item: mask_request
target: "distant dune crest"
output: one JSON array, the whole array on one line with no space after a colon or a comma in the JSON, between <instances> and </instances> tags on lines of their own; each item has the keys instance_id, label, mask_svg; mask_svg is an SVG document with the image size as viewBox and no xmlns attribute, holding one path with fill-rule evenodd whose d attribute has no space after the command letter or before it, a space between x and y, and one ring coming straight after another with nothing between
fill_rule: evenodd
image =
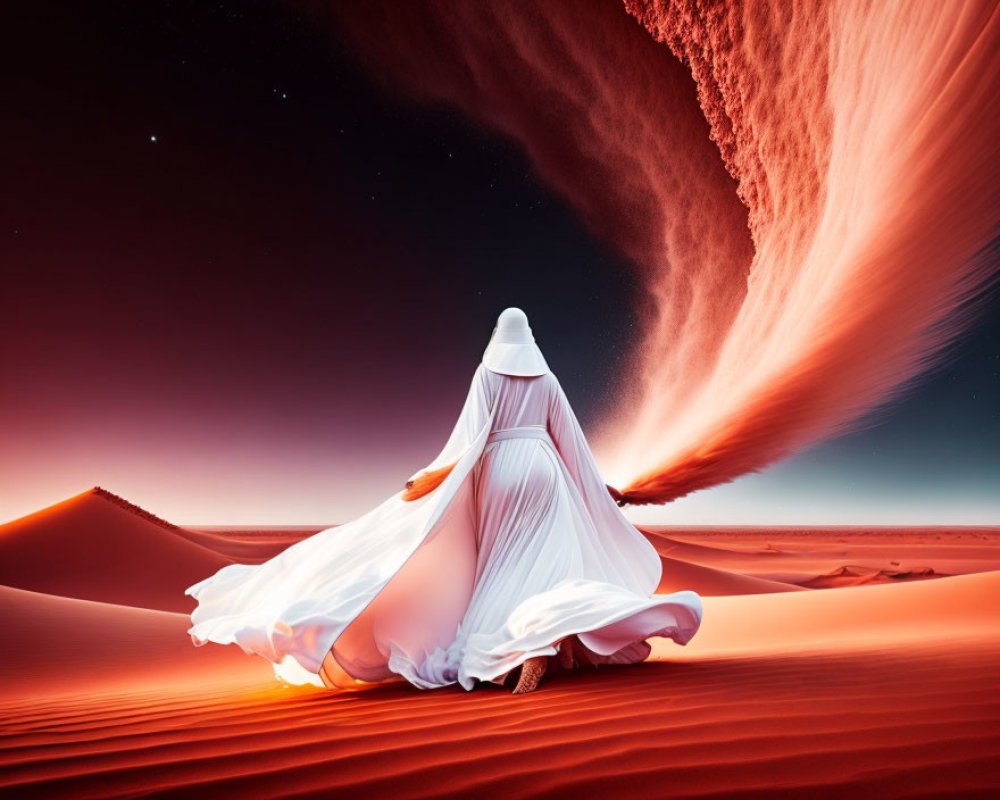
<instances>
[{"instance_id":1,"label":"distant dune crest","mask_svg":"<svg viewBox=\"0 0 1000 800\"><path fill-rule=\"evenodd\" d=\"M179 530L178 526L107 490L99 486L95 486L89 492L103 498L142 518L159 525L169 530L174 531Z\"/></svg>"},{"instance_id":2,"label":"distant dune crest","mask_svg":"<svg viewBox=\"0 0 1000 800\"><path fill-rule=\"evenodd\" d=\"M121 605L176 612L189 612L192 603L182 589L234 560L203 544L190 541L182 529L103 488L96 487L0 527L0 584L26 590Z\"/></svg>"}]
</instances>

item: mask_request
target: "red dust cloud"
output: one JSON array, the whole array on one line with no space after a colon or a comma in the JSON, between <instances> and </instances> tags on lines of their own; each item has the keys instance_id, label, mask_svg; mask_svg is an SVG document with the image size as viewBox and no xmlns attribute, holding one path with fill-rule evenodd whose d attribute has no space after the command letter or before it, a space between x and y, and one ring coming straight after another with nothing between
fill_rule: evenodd
<instances>
[{"instance_id":1,"label":"red dust cloud","mask_svg":"<svg viewBox=\"0 0 1000 800\"><path fill-rule=\"evenodd\" d=\"M629 256L648 288L643 330L620 380L620 403L593 441L603 468L635 503L665 502L761 469L822 439L849 431L862 415L892 398L907 381L928 368L971 317L969 301L994 270L985 253L998 223L1000 100L995 91L1000 71L1000 14L993 4L756 3L743 9L629 0L623 8L610 3L525 4L440 2L374 3L363 12L334 9L333 16L371 72L387 86L426 102L447 102L519 140L542 176L569 200L590 227Z\"/></svg>"}]
</instances>

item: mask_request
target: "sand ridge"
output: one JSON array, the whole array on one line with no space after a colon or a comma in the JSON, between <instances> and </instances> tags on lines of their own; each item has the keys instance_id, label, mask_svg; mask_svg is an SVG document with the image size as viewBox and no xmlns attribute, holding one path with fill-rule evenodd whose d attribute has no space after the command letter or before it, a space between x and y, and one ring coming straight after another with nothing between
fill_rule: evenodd
<instances>
[{"instance_id":1,"label":"sand ridge","mask_svg":"<svg viewBox=\"0 0 1000 800\"><path fill-rule=\"evenodd\" d=\"M250 564L308 535L308 530L184 529L93 491L0 527L0 556L22 557L29 568L5 573L35 586L0 585L0 613L6 644L0 667L0 792L37 797L171 796L260 797L330 795L413 798L438 796L749 797L781 791L793 796L868 797L983 795L1000 790L1000 541L997 531L759 530L645 530L664 560L660 592L692 587L704 597L703 627L686 647L655 638L652 659L638 666L551 673L537 693L515 697L496 687L421 691L404 683L337 692L278 684L268 663L233 646L192 646L187 611L171 609L171 594L242 553ZM115 601L99 598L100 583L50 555L81 541L100 552ZM154 553L161 575L145 584L126 579L143 552ZM893 577L920 564L931 572Z\"/></svg>"}]
</instances>

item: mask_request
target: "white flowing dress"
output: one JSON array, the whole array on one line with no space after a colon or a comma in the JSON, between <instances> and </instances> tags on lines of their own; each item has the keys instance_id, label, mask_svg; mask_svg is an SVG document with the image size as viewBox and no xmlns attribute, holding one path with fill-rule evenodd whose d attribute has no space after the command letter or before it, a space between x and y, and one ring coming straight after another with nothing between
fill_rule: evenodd
<instances>
[{"instance_id":1,"label":"white flowing dress","mask_svg":"<svg viewBox=\"0 0 1000 800\"><path fill-rule=\"evenodd\" d=\"M280 680L325 686L403 678L422 689L457 684L471 690L477 680L497 682L529 657L561 655L560 646L575 637L577 663L635 663L649 656L649 637L666 636L683 646L697 633L702 617L701 597L689 590L654 596L663 567L654 548L626 518L608 493L577 420L554 373L522 378L493 372L480 363L449 442L426 470L457 464L442 484L424 497L408 503L398 494L352 522L321 531L260 565L232 564L184 591L199 600L189 630L193 643L234 643L271 661Z\"/></svg>"}]
</instances>

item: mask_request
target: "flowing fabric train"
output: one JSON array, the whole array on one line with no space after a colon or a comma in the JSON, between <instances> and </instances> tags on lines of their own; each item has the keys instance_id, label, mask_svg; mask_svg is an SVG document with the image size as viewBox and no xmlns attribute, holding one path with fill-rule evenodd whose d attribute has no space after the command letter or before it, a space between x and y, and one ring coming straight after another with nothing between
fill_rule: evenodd
<instances>
[{"instance_id":1,"label":"flowing fabric train","mask_svg":"<svg viewBox=\"0 0 1000 800\"><path fill-rule=\"evenodd\" d=\"M662 566L654 547L630 524L608 493L576 417L554 373L520 377L496 373L479 364L454 430L439 455L421 473L456 464L440 486L421 498L406 503L399 492L352 522L321 531L260 565L231 565L185 590L199 601L189 630L193 643L234 643L273 662L277 677L289 682L328 685L332 674L369 682L402 677L423 689L458 683L469 690L477 680L497 680L534 655L556 655L559 642L575 634L591 663L634 663L649 654L648 637L665 636L685 645L696 633L703 617L700 597L692 590L654 596Z\"/></svg>"}]
</instances>

